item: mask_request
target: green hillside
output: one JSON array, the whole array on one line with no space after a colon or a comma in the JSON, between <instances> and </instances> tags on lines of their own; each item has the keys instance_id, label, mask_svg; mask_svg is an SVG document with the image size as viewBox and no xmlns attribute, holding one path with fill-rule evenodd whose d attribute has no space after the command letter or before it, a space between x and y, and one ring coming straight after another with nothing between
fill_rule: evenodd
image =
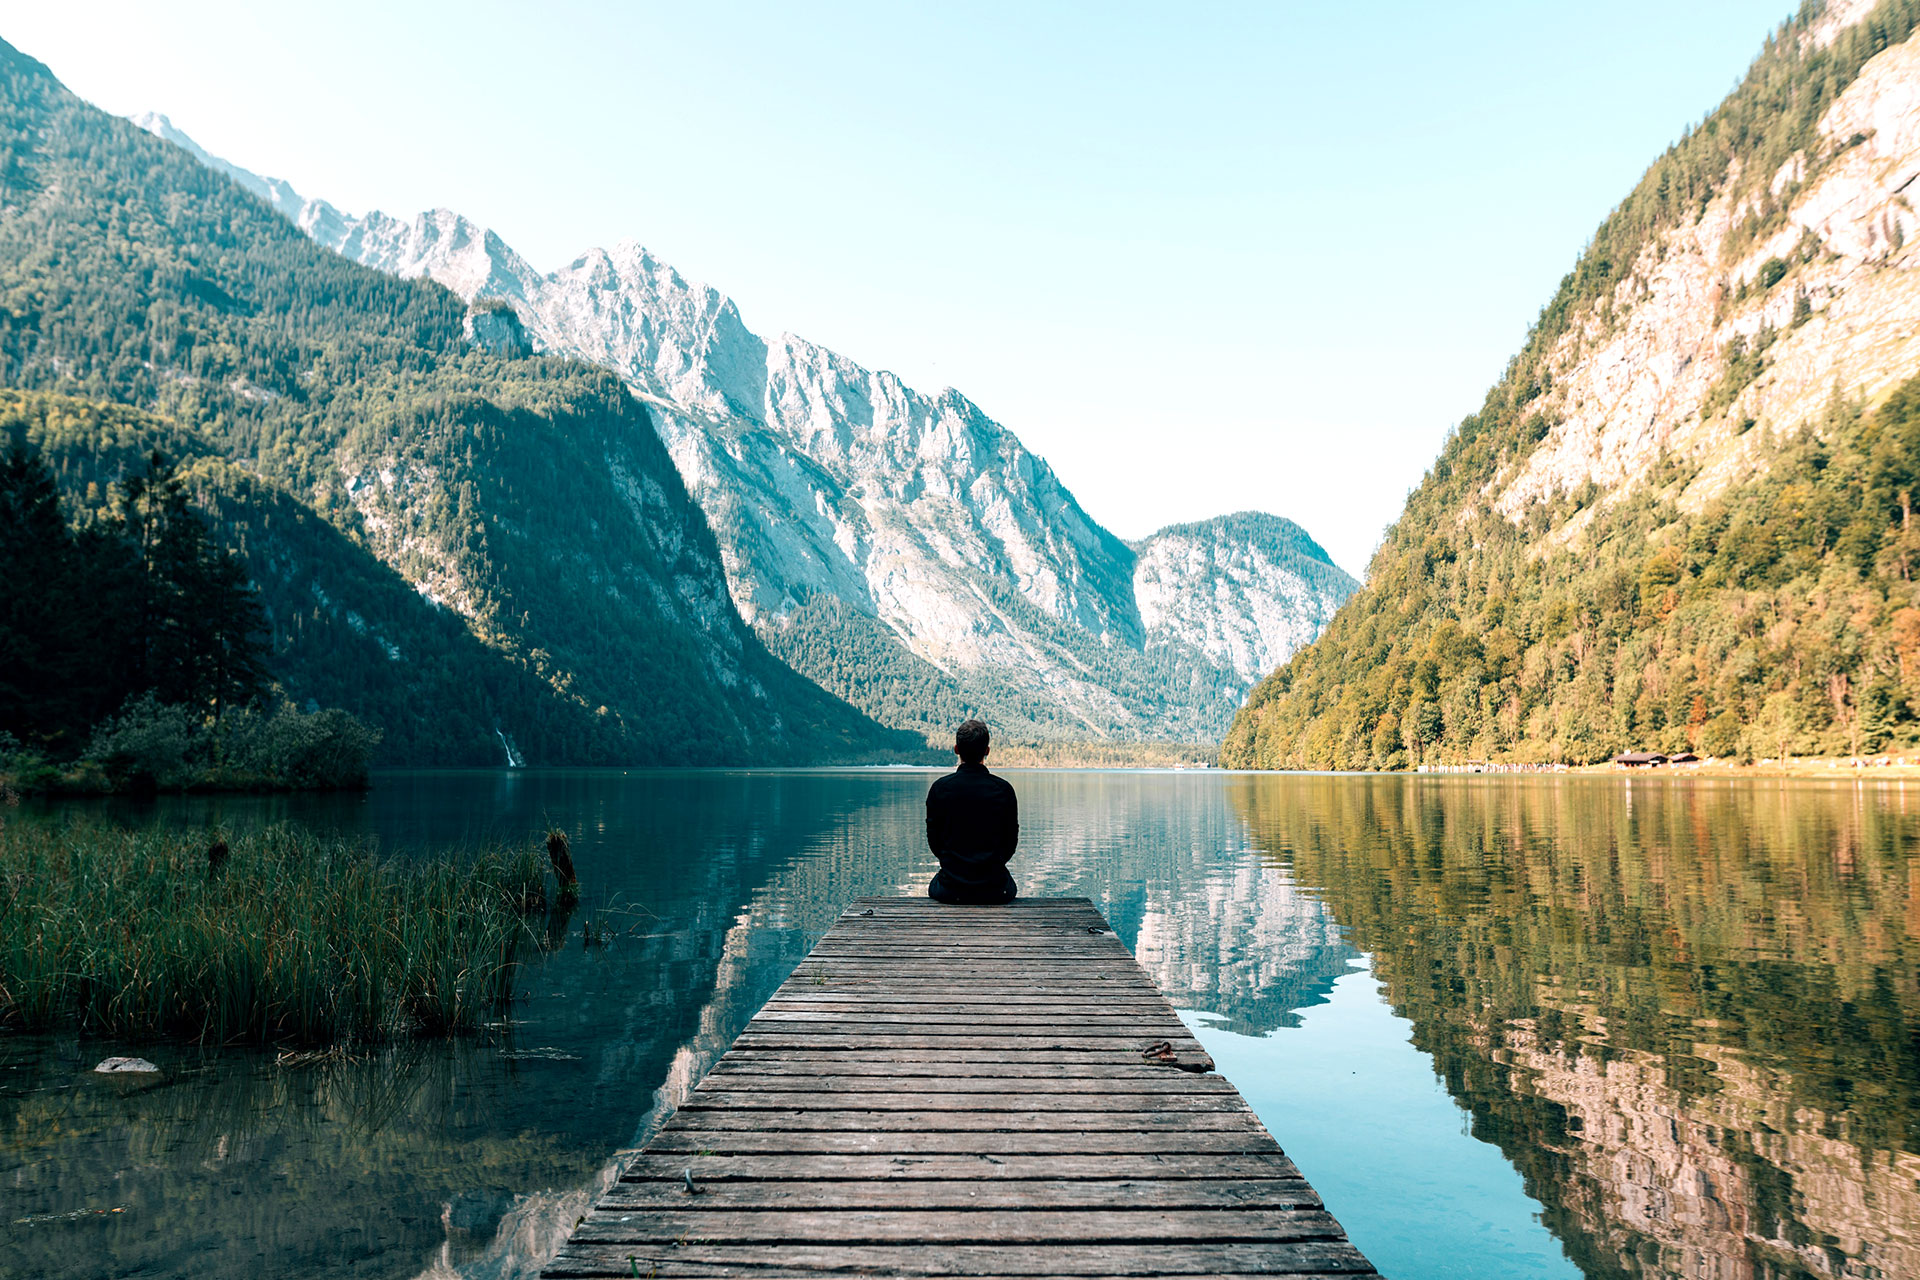
<instances>
[{"instance_id":1,"label":"green hillside","mask_svg":"<svg viewBox=\"0 0 1920 1280\"><path fill-rule=\"evenodd\" d=\"M463 338L464 305L441 286L386 277L317 247L262 202L172 147L74 97L40 64L0 42L0 386L41 394L6 399L7 420L53 455L70 500L84 510L153 443L186 458L189 482L229 544L245 553L274 625L275 674L294 700L342 706L383 729L389 763L501 763L508 740L532 763L776 762L860 756L905 742L773 661L731 609L713 540L641 408L612 375L571 361L487 354Z\"/></svg>"},{"instance_id":2,"label":"green hillside","mask_svg":"<svg viewBox=\"0 0 1920 1280\"><path fill-rule=\"evenodd\" d=\"M1718 756L1904 749L1920 743L1919 530L1911 528L1911 497L1920 487L1920 387L1908 386L1872 409L1836 398L1823 420L1790 435L1760 428L1753 441L1757 477L1683 510L1679 499L1700 463L1672 452L1642 480L1611 494L1589 485L1533 506L1519 524L1492 512L1480 499L1556 425L1536 404L1552 383L1548 357L1563 337L1611 333L1623 280L1655 239L1729 194L1746 213L1729 247L1752 246L1785 224L1784 198L1768 179L1804 151L1811 181L1853 143L1819 139L1814 124L1870 58L1913 34L1920 2L1888 0L1824 48L1800 38L1820 11L1813 3L1777 34L1728 101L1666 153L1604 223L1481 408L1458 425L1373 560L1365 587L1349 600L1322 637L1254 690L1225 740L1222 763L1239 767L1367 769L1473 759L1592 762L1628 748L1693 748ZM1766 362L1761 343L1734 353L1706 408L1721 413ZM1783 262L1751 287L1772 288L1791 266Z\"/></svg>"}]
</instances>

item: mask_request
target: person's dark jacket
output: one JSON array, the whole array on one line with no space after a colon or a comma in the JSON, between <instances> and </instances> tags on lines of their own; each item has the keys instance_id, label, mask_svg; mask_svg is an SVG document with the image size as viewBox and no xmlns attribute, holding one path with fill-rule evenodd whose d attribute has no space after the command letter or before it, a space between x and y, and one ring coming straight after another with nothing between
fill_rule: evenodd
<instances>
[{"instance_id":1,"label":"person's dark jacket","mask_svg":"<svg viewBox=\"0 0 1920 1280\"><path fill-rule=\"evenodd\" d=\"M983 763L961 763L955 772L935 780L926 799L928 844L942 866L929 887L929 896L947 902L1002 903L1013 900L1017 886L1006 868L1018 841L1017 801L1012 784L990 773Z\"/></svg>"}]
</instances>

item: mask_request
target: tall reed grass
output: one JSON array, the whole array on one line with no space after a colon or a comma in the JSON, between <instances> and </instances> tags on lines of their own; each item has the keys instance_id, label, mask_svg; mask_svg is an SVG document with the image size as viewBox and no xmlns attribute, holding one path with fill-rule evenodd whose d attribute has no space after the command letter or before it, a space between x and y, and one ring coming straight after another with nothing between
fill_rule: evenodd
<instances>
[{"instance_id":1,"label":"tall reed grass","mask_svg":"<svg viewBox=\"0 0 1920 1280\"><path fill-rule=\"evenodd\" d=\"M545 876L532 851L488 850L468 858L407 861L376 857L361 844L278 826L233 837L225 859L209 860L210 838L179 831L123 829L98 820L36 821L15 817L0 827L0 1025L231 1043L331 1044L413 1033L449 1034L471 1026L512 997L518 948L531 938L522 915L545 901Z\"/></svg>"}]
</instances>

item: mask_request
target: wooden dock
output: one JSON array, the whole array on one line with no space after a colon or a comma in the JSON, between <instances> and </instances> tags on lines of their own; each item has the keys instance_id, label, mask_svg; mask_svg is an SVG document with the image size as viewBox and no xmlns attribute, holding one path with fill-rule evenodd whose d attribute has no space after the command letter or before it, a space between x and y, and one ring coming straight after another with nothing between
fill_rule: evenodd
<instances>
[{"instance_id":1,"label":"wooden dock","mask_svg":"<svg viewBox=\"0 0 1920 1280\"><path fill-rule=\"evenodd\" d=\"M1077 1276L1373 1276L1374 1271L1232 1086L1211 1071L1211 1061L1088 899L1036 899L996 908L946 908L925 899L865 898L851 905L608 1193L545 1273L549 1277Z\"/></svg>"}]
</instances>

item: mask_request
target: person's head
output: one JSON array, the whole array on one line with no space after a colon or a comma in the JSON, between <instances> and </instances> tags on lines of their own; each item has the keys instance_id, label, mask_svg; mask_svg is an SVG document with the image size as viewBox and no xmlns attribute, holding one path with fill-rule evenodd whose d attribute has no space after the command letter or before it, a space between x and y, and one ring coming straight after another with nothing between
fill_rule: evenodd
<instances>
[{"instance_id":1,"label":"person's head","mask_svg":"<svg viewBox=\"0 0 1920 1280\"><path fill-rule=\"evenodd\" d=\"M982 720L970 719L961 724L956 731L954 751L963 763L980 763L989 752L989 729Z\"/></svg>"}]
</instances>

